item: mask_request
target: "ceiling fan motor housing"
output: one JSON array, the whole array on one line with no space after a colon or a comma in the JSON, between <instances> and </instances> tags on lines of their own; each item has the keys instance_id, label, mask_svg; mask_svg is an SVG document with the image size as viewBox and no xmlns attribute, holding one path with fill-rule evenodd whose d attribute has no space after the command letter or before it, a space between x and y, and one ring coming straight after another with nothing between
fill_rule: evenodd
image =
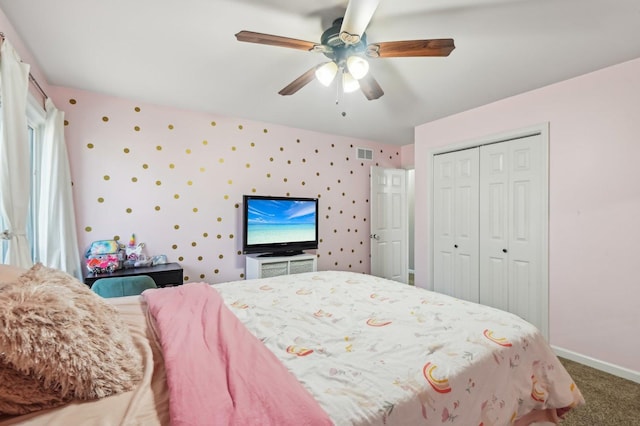
<instances>
[{"instance_id":1,"label":"ceiling fan motor housing","mask_svg":"<svg viewBox=\"0 0 640 426\"><path fill-rule=\"evenodd\" d=\"M340 37L340 32L342 24L343 18L339 18L335 20L330 28L323 32L321 39L321 44L328 47L323 53L330 59L334 60L339 66L343 66L348 57L354 55L362 55L366 50L367 45L366 40L366 33L362 34L358 43L348 45L343 42Z\"/></svg>"}]
</instances>

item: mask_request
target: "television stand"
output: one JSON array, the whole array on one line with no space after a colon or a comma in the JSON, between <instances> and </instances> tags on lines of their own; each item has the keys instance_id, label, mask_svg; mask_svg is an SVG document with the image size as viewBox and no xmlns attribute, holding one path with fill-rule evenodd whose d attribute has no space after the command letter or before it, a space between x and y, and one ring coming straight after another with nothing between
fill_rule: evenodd
<instances>
[{"instance_id":1,"label":"television stand","mask_svg":"<svg viewBox=\"0 0 640 426\"><path fill-rule=\"evenodd\" d=\"M315 272L317 269L317 256L314 254L308 254L304 253L290 256L272 256L264 257L260 255L246 255L245 279L250 279L263 278L300 273L307 272Z\"/></svg>"}]
</instances>

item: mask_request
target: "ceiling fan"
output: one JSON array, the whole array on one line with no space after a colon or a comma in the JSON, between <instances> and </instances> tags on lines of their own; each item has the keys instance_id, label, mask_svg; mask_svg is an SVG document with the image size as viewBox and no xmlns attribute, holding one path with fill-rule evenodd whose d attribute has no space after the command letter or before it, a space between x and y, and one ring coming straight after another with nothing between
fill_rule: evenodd
<instances>
[{"instance_id":1,"label":"ceiling fan","mask_svg":"<svg viewBox=\"0 0 640 426\"><path fill-rule=\"evenodd\" d=\"M331 27L323 32L319 43L279 36L248 31L241 31L235 35L238 41L269 45L322 53L331 60L313 67L282 89L280 95L292 95L316 78L324 85L329 87L339 72L341 76L338 80L344 92L351 92L360 89L368 100L378 99L385 93L368 71L370 66L365 58L376 58L434 56L447 57L455 47L453 39L434 39L382 42L367 44L366 29L380 0L350 0L343 18L336 19Z\"/></svg>"}]
</instances>

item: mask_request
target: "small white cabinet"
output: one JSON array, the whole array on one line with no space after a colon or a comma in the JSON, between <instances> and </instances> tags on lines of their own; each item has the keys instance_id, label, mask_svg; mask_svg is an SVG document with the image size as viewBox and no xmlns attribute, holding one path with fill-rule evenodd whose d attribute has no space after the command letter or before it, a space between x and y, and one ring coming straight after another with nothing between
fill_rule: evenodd
<instances>
[{"instance_id":1,"label":"small white cabinet","mask_svg":"<svg viewBox=\"0 0 640 426\"><path fill-rule=\"evenodd\" d=\"M317 258L315 254L301 254L290 256L272 256L246 255L245 279L251 279L262 278L308 272L315 272L317 269Z\"/></svg>"}]
</instances>

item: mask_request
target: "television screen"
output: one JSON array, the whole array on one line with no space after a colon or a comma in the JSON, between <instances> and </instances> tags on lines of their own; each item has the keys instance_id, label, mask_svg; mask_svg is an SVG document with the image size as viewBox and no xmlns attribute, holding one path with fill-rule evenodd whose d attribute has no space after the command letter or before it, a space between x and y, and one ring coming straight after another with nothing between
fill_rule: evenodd
<instances>
[{"instance_id":1,"label":"television screen","mask_svg":"<svg viewBox=\"0 0 640 426\"><path fill-rule=\"evenodd\" d=\"M243 242L243 253L251 253L272 252L276 254L284 252L300 252L305 249L317 249L318 211L318 200L313 198L287 197L255 196L244 195Z\"/></svg>"}]
</instances>

